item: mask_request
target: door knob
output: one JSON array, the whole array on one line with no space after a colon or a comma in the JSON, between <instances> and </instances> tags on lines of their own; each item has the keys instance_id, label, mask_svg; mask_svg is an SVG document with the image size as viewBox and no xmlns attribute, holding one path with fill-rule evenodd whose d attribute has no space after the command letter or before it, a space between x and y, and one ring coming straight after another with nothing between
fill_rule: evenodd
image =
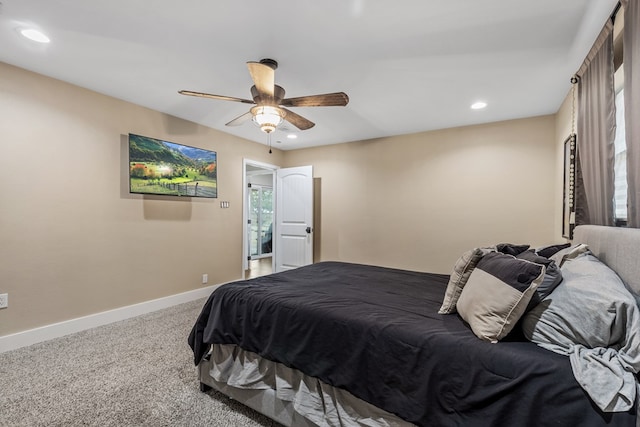
<instances>
[{"instance_id":1,"label":"door knob","mask_svg":"<svg viewBox=\"0 0 640 427\"><path fill-rule=\"evenodd\" d=\"M306 229L306 233L309 234L311 233L311 227L307 227Z\"/></svg>"}]
</instances>

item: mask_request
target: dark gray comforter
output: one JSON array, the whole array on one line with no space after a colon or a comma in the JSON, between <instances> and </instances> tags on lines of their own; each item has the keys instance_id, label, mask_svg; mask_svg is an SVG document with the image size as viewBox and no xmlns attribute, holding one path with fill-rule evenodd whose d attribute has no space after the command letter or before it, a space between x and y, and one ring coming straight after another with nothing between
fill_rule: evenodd
<instances>
[{"instance_id":1,"label":"dark gray comforter","mask_svg":"<svg viewBox=\"0 0 640 427\"><path fill-rule=\"evenodd\" d=\"M194 352L194 361L197 365L208 351L211 343L234 344L350 392L360 398L420 426L635 426L635 411L603 414L589 399L574 378L568 358L543 349L515 334L495 345L479 340L457 315L437 315L445 290L448 276L337 262L324 262L294 270L250 280L226 284L214 291L206 303L189 336L189 343Z\"/></svg>"}]
</instances>

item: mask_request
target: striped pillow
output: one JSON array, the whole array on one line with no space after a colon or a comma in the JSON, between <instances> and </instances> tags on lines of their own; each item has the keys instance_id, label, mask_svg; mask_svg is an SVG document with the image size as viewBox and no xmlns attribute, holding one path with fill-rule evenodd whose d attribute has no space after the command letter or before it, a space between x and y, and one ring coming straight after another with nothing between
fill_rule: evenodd
<instances>
[{"instance_id":1,"label":"striped pillow","mask_svg":"<svg viewBox=\"0 0 640 427\"><path fill-rule=\"evenodd\" d=\"M458 313L468 323L475 334L481 339L495 343L505 337L513 328L524 312L536 289L543 280L545 275L545 266L497 252L493 252L484 256L478 263L462 291L456 305Z\"/></svg>"}]
</instances>

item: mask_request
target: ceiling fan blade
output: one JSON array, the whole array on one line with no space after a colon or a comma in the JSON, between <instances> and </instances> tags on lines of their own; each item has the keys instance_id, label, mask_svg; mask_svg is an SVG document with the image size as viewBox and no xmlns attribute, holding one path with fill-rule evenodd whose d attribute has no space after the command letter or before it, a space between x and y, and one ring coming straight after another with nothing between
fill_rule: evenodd
<instances>
[{"instance_id":1,"label":"ceiling fan blade","mask_svg":"<svg viewBox=\"0 0 640 427\"><path fill-rule=\"evenodd\" d=\"M183 95L208 98L228 101L232 101L245 103L250 104L255 104L252 100L243 99L234 97L224 96L211 94L207 93L197 92L185 90L181 90L177 92Z\"/></svg>"},{"instance_id":2,"label":"ceiling fan blade","mask_svg":"<svg viewBox=\"0 0 640 427\"><path fill-rule=\"evenodd\" d=\"M327 94L304 96L303 97L289 98L282 100L280 105L290 107L306 107L329 106L345 106L349 103L349 98L347 94L343 92L336 92Z\"/></svg>"},{"instance_id":3,"label":"ceiling fan blade","mask_svg":"<svg viewBox=\"0 0 640 427\"><path fill-rule=\"evenodd\" d=\"M307 119L287 109L281 108L286 112L284 120L290 123L294 126L300 130L308 130L316 124Z\"/></svg>"},{"instance_id":4,"label":"ceiling fan blade","mask_svg":"<svg viewBox=\"0 0 640 427\"><path fill-rule=\"evenodd\" d=\"M224 125L228 126L239 126L252 119L252 113L249 111L237 117Z\"/></svg>"},{"instance_id":5,"label":"ceiling fan blade","mask_svg":"<svg viewBox=\"0 0 640 427\"><path fill-rule=\"evenodd\" d=\"M269 105L273 104L275 83L275 70L270 66L260 62L250 61L247 64L251 77L260 96L260 97L265 104Z\"/></svg>"}]
</instances>

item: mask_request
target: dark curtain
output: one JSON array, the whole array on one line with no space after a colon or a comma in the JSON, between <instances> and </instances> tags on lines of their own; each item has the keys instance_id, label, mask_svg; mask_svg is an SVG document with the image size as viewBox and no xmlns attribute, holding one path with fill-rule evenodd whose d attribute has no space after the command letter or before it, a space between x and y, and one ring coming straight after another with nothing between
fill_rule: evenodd
<instances>
[{"instance_id":1,"label":"dark curtain","mask_svg":"<svg viewBox=\"0 0 640 427\"><path fill-rule=\"evenodd\" d=\"M579 170L582 176L577 176L576 188L576 224L614 225L614 149L615 127L615 103L612 23L608 21L578 73L579 78L578 89L578 130L577 134ZM586 206L579 205L586 202Z\"/></svg>"},{"instance_id":2,"label":"dark curtain","mask_svg":"<svg viewBox=\"0 0 640 427\"><path fill-rule=\"evenodd\" d=\"M588 206L585 193L579 154L577 154L575 164L575 177L574 198L575 220L575 226L579 225L588 224L589 215ZM573 237L571 233L571 238Z\"/></svg>"}]
</instances>

